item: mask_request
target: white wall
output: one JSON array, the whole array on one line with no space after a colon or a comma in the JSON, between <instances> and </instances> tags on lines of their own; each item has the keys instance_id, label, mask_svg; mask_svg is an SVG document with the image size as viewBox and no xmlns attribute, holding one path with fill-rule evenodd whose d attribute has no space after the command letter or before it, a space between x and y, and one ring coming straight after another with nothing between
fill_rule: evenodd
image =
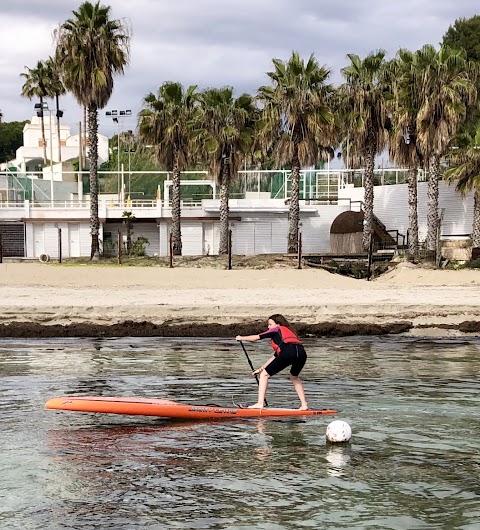
<instances>
[{"instance_id":1,"label":"white wall","mask_svg":"<svg viewBox=\"0 0 480 530\"><path fill-rule=\"evenodd\" d=\"M340 213L349 209L347 205L343 203L339 205L328 205L318 206L318 215L306 217L301 216L302 250L303 253L328 253L330 250L330 228L334 220Z\"/></svg>"},{"instance_id":2,"label":"white wall","mask_svg":"<svg viewBox=\"0 0 480 530\"><path fill-rule=\"evenodd\" d=\"M468 236L472 231L473 213L473 193L468 194L464 199L455 189L455 185L450 185L443 181L439 181L439 214L443 213L443 218L441 232L442 237ZM386 226L387 230L398 230L401 234L406 235L408 228L408 184L400 184L399 185L379 186L374 187L374 213ZM419 234L420 240L425 240L427 233L427 200L428 182L420 182L418 186L418 212ZM364 188L347 188L339 191L339 196L357 201L363 201L364 195Z\"/></svg>"},{"instance_id":3,"label":"white wall","mask_svg":"<svg viewBox=\"0 0 480 530\"><path fill-rule=\"evenodd\" d=\"M287 253L288 212L267 212L253 211L251 205L244 211L238 206L233 215L242 219L231 222L233 254ZM304 253L326 253L330 251L330 228L334 219L342 212L350 209L350 202L346 200L337 205L304 206L300 218L302 238L302 249ZM186 217L182 219L182 253L186 256L193 255L218 254L220 234L220 222L208 217L204 210L199 209L194 219ZM462 238L471 233L473 201L472 193L465 200L456 192L454 187L439 181L440 191L439 208L444 211L442 238ZM388 230L397 230L406 236L408 227L408 188L406 184L375 187L375 214L386 226ZM80 247L80 256L89 256L91 241L89 223L85 221L87 210L69 208L55 211L55 214L71 218L57 224L62 230L62 252L64 257L74 257ZM28 257L37 257L44 252L54 258L58 257L58 230L49 219L54 215L50 209L35 209L35 216L45 215L44 221L26 223L26 251ZM146 248L147 255L168 256L171 222L170 218L163 218L158 225L153 222L139 222L134 225L134 239L142 234L150 243ZM427 229L427 183L419 183L418 190L419 235L421 240L425 240ZM340 191L341 197L355 201L363 201L364 188L348 188ZM120 223L108 223L108 229L115 239L118 228L125 234L125 227ZM29 217L29 209L19 208L14 210L18 217ZM0 214L12 216L12 209L0 209ZM83 216L83 221L79 221L79 216Z\"/></svg>"},{"instance_id":4,"label":"white wall","mask_svg":"<svg viewBox=\"0 0 480 530\"><path fill-rule=\"evenodd\" d=\"M159 229L156 223L144 223L140 222L133 224L132 233L132 241L134 241L140 236L147 238L149 242L145 249L145 254L149 256L160 255L160 248ZM114 243L117 244L118 238L118 230L120 230L122 237L126 237L127 232L125 225L121 222L113 223L104 224L103 227L104 231L111 232ZM90 247L88 252L90 253Z\"/></svg>"},{"instance_id":5,"label":"white wall","mask_svg":"<svg viewBox=\"0 0 480 530\"><path fill-rule=\"evenodd\" d=\"M247 215L240 215L243 220L232 222L232 253L239 254L286 253L288 249L288 214L274 215L266 213L253 216L251 212ZM299 229L302 235L302 251L309 253L322 253L329 252L330 234L330 227L334 219L342 212L349 208L345 205L328 205L318 206L315 211L300 214L300 225ZM310 211L313 206L309 206Z\"/></svg>"},{"instance_id":6,"label":"white wall","mask_svg":"<svg viewBox=\"0 0 480 530\"><path fill-rule=\"evenodd\" d=\"M182 246L182 255L187 256L201 256L201 255L218 253L218 238L215 239L217 232L212 222L208 222L208 220L188 220L188 217L181 220ZM169 256L169 240L171 228L171 222L169 218L168 220L162 220L158 228L158 233L157 237L159 241L157 252L160 256Z\"/></svg>"},{"instance_id":7,"label":"white wall","mask_svg":"<svg viewBox=\"0 0 480 530\"><path fill-rule=\"evenodd\" d=\"M42 254L47 254L53 259L58 259L59 255L58 227L61 229L62 247L62 258L89 256L91 248L91 240L89 223L81 222L60 222L56 223L50 222L27 222L25 227L26 241L26 256L31 258L38 257Z\"/></svg>"},{"instance_id":8,"label":"white wall","mask_svg":"<svg viewBox=\"0 0 480 530\"><path fill-rule=\"evenodd\" d=\"M203 255L203 227L201 221L184 221L181 223L182 245L182 254L185 255L197 255L195 256Z\"/></svg>"}]
</instances>

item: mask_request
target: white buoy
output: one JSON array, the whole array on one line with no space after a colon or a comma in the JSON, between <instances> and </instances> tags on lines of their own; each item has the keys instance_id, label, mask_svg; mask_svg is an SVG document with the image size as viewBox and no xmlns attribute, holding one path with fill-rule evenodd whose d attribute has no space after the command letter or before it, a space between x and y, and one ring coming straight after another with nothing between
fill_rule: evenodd
<instances>
[{"instance_id":1,"label":"white buoy","mask_svg":"<svg viewBox=\"0 0 480 530\"><path fill-rule=\"evenodd\" d=\"M348 442L351 438L352 433L351 428L347 422L340 420L335 420L327 426L326 434L326 438L328 442L335 443L343 443Z\"/></svg>"}]
</instances>

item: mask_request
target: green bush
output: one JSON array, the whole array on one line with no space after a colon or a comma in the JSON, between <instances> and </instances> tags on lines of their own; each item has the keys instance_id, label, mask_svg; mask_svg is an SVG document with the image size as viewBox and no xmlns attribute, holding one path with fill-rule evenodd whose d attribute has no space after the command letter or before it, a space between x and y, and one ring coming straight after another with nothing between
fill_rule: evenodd
<instances>
[{"instance_id":1,"label":"green bush","mask_svg":"<svg viewBox=\"0 0 480 530\"><path fill-rule=\"evenodd\" d=\"M148 244L149 244L149 240L142 236L140 236L133 242L132 253L135 256L145 256L145 249Z\"/></svg>"},{"instance_id":2,"label":"green bush","mask_svg":"<svg viewBox=\"0 0 480 530\"><path fill-rule=\"evenodd\" d=\"M109 238L99 242L100 243L101 251L103 257L113 257L117 255L117 245L115 241Z\"/></svg>"},{"instance_id":3,"label":"green bush","mask_svg":"<svg viewBox=\"0 0 480 530\"><path fill-rule=\"evenodd\" d=\"M476 269L480 269L480 258L476 259L467 261L465 264L465 268Z\"/></svg>"}]
</instances>

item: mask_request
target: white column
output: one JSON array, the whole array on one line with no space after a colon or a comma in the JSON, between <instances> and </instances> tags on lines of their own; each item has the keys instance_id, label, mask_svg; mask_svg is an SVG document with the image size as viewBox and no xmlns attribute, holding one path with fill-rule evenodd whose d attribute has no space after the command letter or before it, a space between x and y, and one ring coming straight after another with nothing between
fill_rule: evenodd
<instances>
[{"instance_id":1,"label":"white column","mask_svg":"<svg viewBox=\"0 0 480 530\"><path fill-rule=\"evenodd\" d=\"M49 126L50 132L49 130L50 146L50 163L51 181L50 185L51 197L51 205L53 208L54 204L54 194L53 171L53 146L52 123L52 112L49 108L48 113L49 111Z\"/></svg>"}]
</instances>

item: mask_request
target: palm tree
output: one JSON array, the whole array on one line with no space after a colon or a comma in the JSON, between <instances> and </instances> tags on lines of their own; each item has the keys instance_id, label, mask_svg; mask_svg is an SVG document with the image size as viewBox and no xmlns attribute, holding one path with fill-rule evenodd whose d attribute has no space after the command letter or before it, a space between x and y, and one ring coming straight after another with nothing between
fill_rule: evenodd
<instances>
[{"instance_id":1,"label":"palm tree","mask_svg":"<svg viewBox=\"0 0 480 530\"><path fill-rule=\"evenodd\" d=\"M48 71L44 61L38 61L36 67L32 68L25 67L28 72L21 73L20 76L24 77L25 81L22 87L21 96L29 99L38 98L40 102L40 108L37 112L37 114L40 118L42 139L44 164L47 164L47 157L45 131L43 107L44 98L48 95L47 88L46 88L49 80L48 75Z\"/></svg>"},{"instance_id":2,"label":"palm tree","mask_svg":"<svg viewBox=\"0 0 480 530\"><path fill-rule=\"evenodd\" d=\"M399 49L396 57L389 65L388 75L390 79L393 91L393 99L391 103L392 127L390 131L389 146L390 158L398 165L409 169L408 182L408 198L409 216L408 241L409 245L408 252L410 259L414 258L418 251L419 240L418 235L418 200L417 185L419 169L424 166L424 158L418 144L418 135L416 119L420 105L421 91L419 84L425 67L422 63L420 54L403 49Z\"/></svg>"},{"instance_id":3,"label":"palm tree","mask_svg":"<svg viewBox=\"0 0 480 530\"><path fill-rule=\"evenodd\" d=\"M234 99L232 86L219 89L207 89L201 94L200 105L195 118L196 129L193 134L195 143L200 154L208 161L210 174L216 179L220 187L220 231L219 254L224 254L228 253L229 207L229 185L238 175L238 171L247 153L252 149L254 138L254 130L257 112L252 96L245 93Z\"/></svg>"},{"instance_id":4,"label":"palm tree","mask_svg":"<svg viewBox=\"0 0 480 530\"><path fill-rule=\"evenodd\" d=\"M460 149L449 156L449 167L445 174L445 179L449 181L457 181L456 189L464 196L473 189L474 193L473 222L471 238L472 238L472 258L477 257L480 253L480 127L475 137L470 139L470 145L466 148Z\"/></svg>"},{"instance_id":5,"label":"palm tree","mask_svg":"<svg viewBox=\"0 0 480 530\"><path fill-rule=\"evenodd\" d=\"M327 83L330 73L330 69L319 65L313 53L305 63L297 52L293 52L288 62L273 58L274 71L266 72L271 81L271 86L263 86L259 88L257 97L263 106L262 116L259 122L259 134L264 152L273 147L276 163L280 165L291 165L291 183L289 216L288 253L298 253L298 241L300 212L299 199L300 171L302 166L314 165L325 156L325 147L333 144L335 131L334 116L332 111L333 87Z\"/></svg>"},{"instance_id":6,"label":"palm tree","mask_svg":"<svg viewBox=\"0 0 480 530\"><path fill-rule=\"evenodd\" d=\"M59 97L65 94L66 92L61 76L60 70L52 57L49 57L45 62L45 66L47 70L47 74L49 80L46 87L48 96L54 98L55 98L55 103L57 122L58 153L58 159L60 163L62 160L61 145L60 130L60 119L63 115L63 113L59 107Z\"/></svg>"},{"instance_id":7,"label":"palm tree","mask_svg":"<svg viewBox=\"0 0 480 530\"><path fill-rule=\"evenodd\" d=\"M98 180L98 110L106 106L112 94L114 83L114 74L122 74L129 60L130 44L130 32L125 22L110 19L111 8L97 3L84 2L77 11L73 11L74 18L66 20L55 32L57 46L55 59L61 70L65 86L74 96L80 105L87 107L89 135L90 209L90 224L92 240L91 247L91 259L98 259L99 253Z\"/></svg>"},{"instance_id":8,"label":"palm tree","mask_svg":"<svg viewBox=\"0 0 480 530\"><path fill-rule=\"evenodd\" d=\"M155 154L157 161L172 173L172 238L174 255L182 255L180 179L181 172L185 170L192 154L192 122L199 98L196 86L189 86L185 91L181 83L171 82L166 82L158 90L157 95L150 93L144 99L145 108L141 111L139 125L140 137L143 142L155 145Z\"/></svg>"},{"instance_id":9,"label":"palm tree","mask_svg":"<svg viewBox=\"0 0 480 530\"><path fill-rule=\"evenodd\" d=\"M419 108L417 119L418 142L422 152L429 163L427 231L427 250L434 254L437 243L438 217L438 185L439 171L441 158L447 154L450 145L457 132L459 125L465 121L468 111L476 101L477 93L475 84L476 78L476 69L472 63L466 60L466 53L462 50L454 50L446 46L441 46L437 52L432 45L425 45L419 52L425 65L420 85L421 89L421 104Z\"/></svg>"},{"instance_id":10,"label":"palm tree","mask_svg":"<svg viewBox=\"0 0 480 530\"><path fill-rule=\"evenodd\" d=\"M368 55L362 60L356 54L348 54L351 64L340 70L346 81L341 88L342 105L345 116L345 123L350 140L350 150L353 157L361 161L365 168L364 185L364 217L363 238L362 242L364 249L370 248L374 224L374 172L375 156L381 153L385 146L388 138L387 117L388 83L386 82L387 64L385 59L386 51L380 50Z\"/></svg>"}]
</instances>

